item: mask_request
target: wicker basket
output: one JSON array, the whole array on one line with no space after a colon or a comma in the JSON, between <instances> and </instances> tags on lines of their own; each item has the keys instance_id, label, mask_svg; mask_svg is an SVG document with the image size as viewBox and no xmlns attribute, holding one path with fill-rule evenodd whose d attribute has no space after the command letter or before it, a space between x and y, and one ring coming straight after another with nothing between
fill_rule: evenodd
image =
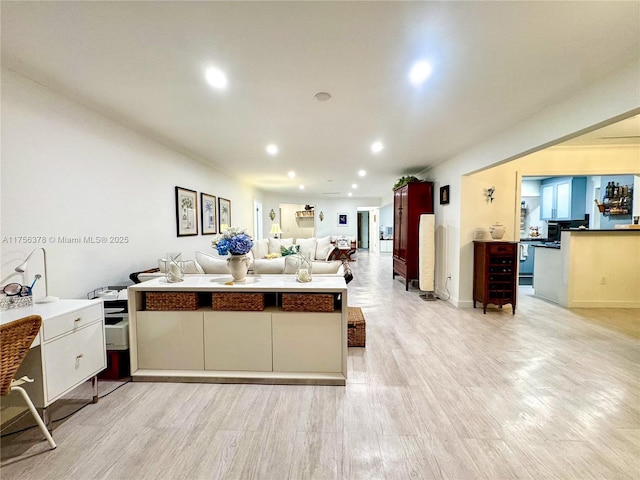
<instances>
[{"instance_id":1,"label":"wicker basket","mask_svg":"<svg viewBox=\"0 0 640 480\"><path fill-rule=\"evenodd\" d=\"M362 312L359 307L348 307L348 347L364 347L366 340L366 323Z\"/></svg>"},{"instance_id":2,"label":"wicker basket","mask_svg":"<svg viewBox=\"0 0 640 480\"><path fill-rule=\"evenodd\" d=\"M223 293L212 293L212 306L213 310L226 311L262 311L265 307L265 297L263 293L244 293L227 292Z\"/></svg>"},{"instance_id":3,"label":"wicker basket","mask_svg":"<svg viewBox=\"0 0 640 480\"><path fill-rule=\"evenodd\" d=\"M199 307L199 300L197 292L146 292L146 310L176 311L177 310L197 310Z\"/></svg>"},{"instance_id":4,"label":"wicker basket","mask_svg":"<svg viewBox=\"0 0 640 480\"><path fill-rule=\"evenodd\" d=\"M286 294L282 293L282 310L285 311L308 312L332 312L334 309L334 299L332 294Z\"/></svg>"}]
</instances>

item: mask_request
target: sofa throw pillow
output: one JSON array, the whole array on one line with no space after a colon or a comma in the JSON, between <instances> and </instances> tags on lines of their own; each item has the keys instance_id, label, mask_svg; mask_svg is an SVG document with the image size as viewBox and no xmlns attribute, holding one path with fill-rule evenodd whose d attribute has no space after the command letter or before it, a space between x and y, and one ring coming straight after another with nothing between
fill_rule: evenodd
<instances>
[{"instance_id":1,"label":"sofa throw pillow","mask_svg":"<svg viewBox=\"0 0 640 480\"><path fill-rule=\"evenodd\" d=\"M197 262L206 274L225 274L229 273L229 269L227 265L226 257L217 256L213 256L202 252L196 251L195 256Z\"/></svg>"},{"instance_id":2,"label":"sofa throw pillow","mask_svg":"<svg viewBox=\"0 0 640 480\"><path fill-rule=\"evenodd\" d=\"M293 255L299 253L299 246L297 245L292 245L287 247L285 246L281 246L281 255L284 257L289 255Z\"/></svg>"},{"instance_id":3,"label":"sofa throw pillow","mask_svg":"<svg viewBox=\"0 0 640 480\"><path fill-rule=\"evenodd\" d=\"M268 249L268 253L281 253L281 247L283 246L287 247L293 244L293 238L285 238L281 239L269 238L268 241L269 245Z\"/></svg>"},{"instance_id":4,"label":"sofa throw pillow","mask_svg":"<svg viewBox=\"0 0 640 480\"><path fill-rule=\"evenodd\" d=\"M252 250L254 258L257 259L265 258L269 253L269 238L264 238L266 239L254 240L254 244L251 250Z\"/></svg>"},{"instance_id":5,"label":"sofa throw pillow","mask_svg":"<svg viewBox=\"0 0 640 480\"><path fill-rule=\"evenodd\" d=\"M316 246L315 257L316 260L326 260L329 254L333 247L331 243L331 236L325 236L327 237L317 238L317 242Z\"/></svg>"},{"instance_id":6,"label":"sofa throw pillow","mask_svg":"<svg viewBox=\"0 0 640 480\"><path fill-rule=\"evenodd\" d=\"M310 260L315 259L317 239L314 237L309 238L297 238L295 245L299 246L299 252L306 258Z\"/></svg>"}]
</instances>

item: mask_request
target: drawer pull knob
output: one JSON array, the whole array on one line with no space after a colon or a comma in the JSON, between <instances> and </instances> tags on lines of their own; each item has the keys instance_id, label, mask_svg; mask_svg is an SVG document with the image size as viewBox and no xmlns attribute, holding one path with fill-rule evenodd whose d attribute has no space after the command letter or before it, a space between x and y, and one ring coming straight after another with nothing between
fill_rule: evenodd
<instances>
[{"instance_id":1,"label":"drawer pull knob","mask_svg":"<svg viewBox=\"0 0 640 480\"><path fill-rule=\"evenodd\" d=\"M79 317L75 319L74 322L78 322L81 321L81 317Z\"/></svg>"},{"instance_id":2,"label":"drawer pull knob","mask_svg":"<svg viewBox=\"0 0 640 480\"><path fill-rule=\"evenodd\" d=\"M80 354L76 356L75 367L78 368L80 364L80 360L82 359L84 355L82 354Z\"/></svg>"}]
</instances>

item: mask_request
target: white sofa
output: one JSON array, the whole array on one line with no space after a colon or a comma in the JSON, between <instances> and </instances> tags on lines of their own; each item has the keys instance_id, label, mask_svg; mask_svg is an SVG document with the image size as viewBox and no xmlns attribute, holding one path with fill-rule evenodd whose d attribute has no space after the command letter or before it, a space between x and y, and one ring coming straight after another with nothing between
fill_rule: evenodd
<instances>
[{"instance_id":1,"label":"white sofa","mask_svg":"<svg viewBox=\"0 0 640 480\"><path fill-rule=\"evenodd\" d=\"M297 239L294 243L292 238L284 239L275 239L271 238L254 241L254 246L248 255L250 259L249 274L295 274L298 267L298 259L293 255L282 255L282 249L296 250L311 262L311 274L315 276L320 275L330 275L351 276L351 272L346 272L342 260L328 260L335 247L331 241L331 236L320 238ZM183 261L185 274L228 274L227 256L220 256L214 248L207 252L195 251L195 259ZM158 269L130 274L130 278L135 282L140 282L164 275L164 260L158 259Z\"/></svg>"}]
</instances>

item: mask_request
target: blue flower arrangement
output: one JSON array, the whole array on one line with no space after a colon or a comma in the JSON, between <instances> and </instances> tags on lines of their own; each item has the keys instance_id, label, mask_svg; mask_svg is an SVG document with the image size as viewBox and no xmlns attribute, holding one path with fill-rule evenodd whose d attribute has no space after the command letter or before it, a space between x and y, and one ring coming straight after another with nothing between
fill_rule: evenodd
<instances>
[{"instance_id":1,"label":"blue flower arrangement","mask_svg":"<svg viewBox=\"0 0 640 480\"><path fill-rule=\"evenodd\" d=\"M249 253L253 245L253 242L250 236L245 233L243 229L239 229L235 227L231 227L224 232L213 239L212 242L213 247L216 248L219 255L224 256L229 254L234 255L241 255Z\"/></svg>"}]
</instances>

